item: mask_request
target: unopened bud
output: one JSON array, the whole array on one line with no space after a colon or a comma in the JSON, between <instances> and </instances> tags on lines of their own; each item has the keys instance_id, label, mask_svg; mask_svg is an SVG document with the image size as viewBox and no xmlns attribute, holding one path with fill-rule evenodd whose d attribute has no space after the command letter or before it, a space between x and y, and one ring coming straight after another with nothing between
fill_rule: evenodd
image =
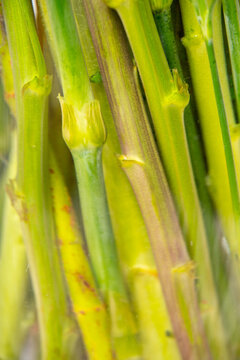
<instances>
[{"instance_id":1,"label":"unopened bud","mask_svg":"<svg viewBox=\"0 0 240 360\"><path fill-rule=\"evenodd\" d=\"M105 143L106 139L106 132L101 113L99 102L95 100L89 102L85 104L79 109L72 105L67 103L62 97L58 97L60 102L62 111L62 130L64 139L70 150L79 149L88 149L92 148L101 147Z\"/></svg>"}]
</instances>

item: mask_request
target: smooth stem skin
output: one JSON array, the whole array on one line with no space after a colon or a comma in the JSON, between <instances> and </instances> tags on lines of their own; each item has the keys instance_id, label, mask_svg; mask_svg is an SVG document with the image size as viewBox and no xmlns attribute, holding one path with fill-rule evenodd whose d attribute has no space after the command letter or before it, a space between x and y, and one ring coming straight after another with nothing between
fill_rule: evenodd
<instances>
[{"instance_id":1,"label":"smooth stem skin","mask_svg":"<svg viewBox=\"0 0 240 360\"><path fill-rule=\"evenodd\" d=\"M104 176L109 207L114 233L116 240L120 263L125 275L134 304L134 308L138 320L143 351L144 359L149 360L158 360L161 353L164 354L165 359L179 359L179 355L174 337L171 335L172 329L167 312L150 245L144 222L133 191L129 182L117 158L117 154L121 153L120 146L115 127L106 95L101 79L93 83L94 76L100 72L96 56L86 18L83 2L78 0L72 0L72 5L80 40L83 50L94 96L100 101L102 113L104 118L108 136L105 144L103 148L103 162Z\"/></svg>"},{"instance_id":2,"label":"smooth stem skin","mask_svg":"<svg viewBox=\"0 0 240 360\"><path fill-rule=\"evenodd\" d=\"M143 83L154 124L160 150L168 177L177 205L181 224L187 237L188 248L191 249L190 243L194 247L196 240L195 232L200 228L203 234L200 210L189 157L184 126L183 119L183 111L189 99L187 90L176 71L171 75L155 26L149 5L144 1L130 1L122 1L117 9L122 19L130 41L140 73ZM197 218L199 220L199 225L195 226Z\"/></svg>"},{"instance_id":3,"label":"smooth stem skin","mask_svg":"<svg viewBox=\"0 0 240 360\"><path fill-rule=\"evenodd\" d=\"M216 229L214 225L214 219L213 206L210 198L206 180L207 172L203 158L203 154L197 129L193 114L191 103L191 97L190 102L186 107L184 111L184 122L193 171L198 193L207 234L208 241L211 258L214 259L214 253L216 255ZM155 21L168 62L171 69L177 69L182 79L184 80L183 69L180 60L176 39L175 37L170 4L163 8L162 9L162 4L151 1ZM212 264L214 273L215 262L213 262Z\"/></svg>"},{"instance_id":4,"label":"smooth stem skin","mask_svg":"<svg viewBox=\"0 0 240 360\"><path fill-rule=\"evenodd\" d=\"M78 104L78 108L81 108L85 102L93 99L89 80L83 55L79 41L73 15L71 8L70 1L62 0L58 1L54 0L38 0L43 17L44 22L46 26L49 37L50 48L52 52L54 62L57 68L64 94L65 100L75 105Z\"/></svg>"},{"instance_id":5,"label":"smooth stem skin","mask_svg":"<svg viewBox=\"0 0 240 360\"><path fill-rule=\"evenodd\" d=\"M240 122L240 60L239 62L240 54L240 13L239 4L238 0L222 0L223 7L224 19L225 21L227 36L230 57L231 61L231 65L235 94L235 98L237 109L238 118L238 122Z\"/></svg>"},{"instance_id":6,"label":"smooth stem skin","mask_svg":"<svg viewBox=\"0 0 240 360\"><path fill-rule=\"evenodd\" d=\"M230 190L229 188L227 171L220 126L211 75L207 52L203 36L195 14L193 6L189 0L181 0L180 2L185 34L183 41L184 46L186 47L191 71L194 91L195 92L201 127L207 158L207 162L209 173L209 189L215 205L220 216L227 238L229 238L232 222L231 218L232 210ZM225 189L223 193L222 189Z\"/></svg>"},{"instance_id":7,"label":"smooth stem skin","mask_svg":"<svg viewBox=\"0 0 240 360\"><path fill-rule=\"evenodd\" d=\"M204 322L212 353L217 357L228 358L221 321L219 314L218 300L212 272L207 239L202 215L191 166L188 150L183 117L184 109L188 103L189 97L186 86L181 80L176 70L171 74L169 68L165 70L166 60L154 23L149 4L144 1L130 1L122 1L116 8L122 20L132 47L142 80L156 132L158 143L163 160L168 180L176 202L180 221L187 243L190 254L196 263L199 280L199 288L200 300L207 303L210 310L204 314ZM219 333L213 331L216 327L217 320ZM163 83L163 71L166 83Z\"/></svg>"},{"instance_id":8,"label":"smooth stem skin","mask_svg":"<svg viewBox=\"0 0 240 360\"><path fill-rule=\"evenodd\" d=\"M227 172L224 150L218 114L207 51L201 29L198 23L194 8L189 0L181 0L180 3L185 35L183 41L186 48L189 61L195 95L207 158L207 162L209 171L209 188L226 237L234 254L234 247L238 238L236 234L239 224L234 222L232 212L232 205ZM236 330L238 322L239 308L238 291L233 290L230 294L232 284L234 289L240 282L235 278L239 272L239 264L235 264L236 257L233 255L230 260L228 259L228 268L237 265L235 271L230 270L229 278L226 282L226 266L223 270L223 265L217 268L217 275L219 278L218 288L221 288L220 292L222 312L225 313L224 318L224 322L227 326L228 341L238 348L239 340L235 337L238 333ZM229 314L229 308L235 309L233 314ZM227 283L227 288L222 287L222 281ZM224 258L229 256L224 252Z\"/></svg>"},{"instance_id":9,"label":"smooth stem skin","mask_svg":"<svg viewBox=\"0 0 240 360\"><path fill-rule=\"evenodd\" d=\"M2 6L0 2L0 51L1 73L2 85L4 89L4 98L9 107L10 110L13 116L16 116L16 106L14 88L12 71L11 62L8 43L7 44L7 39L4 24L4 20L2 12Z\"/></svg>"},{"instance_id":10,"label":"smooth stem skin","mask_svg":"<svg viewBox=\"0 0 240 360\"><path fill-rule=\"evenodd\" d=\"M22 236L20 219L8 196L5 188L7 181L10 181L16 174L17 154L16 139L13 139L13 143L10 156L6 182L4 187L5 193L3 208L3 223L1 227L1 231L0 238L1 242L0 253L0 291L1 295L0 300L0 357L2 360L19 359L19 356L24 334L22 326L24 301L26 296L26 292L28 281L27 262L25 249Z\"/></svg>"},{"instance_id":11,"label":"smooth stem skin","mask_svg":"<svg viewBox=\"0 0 240 360\"><path fill-rule=\"evenodd\" d=\"M236 120L235 117L231 96L228 75L227 68L225 51L223 37L222 11L221 1L217 1L213 7L211 16L212 22L211 27L212 25L212 35L214 51L218 72L224 104L227 120L229 127L234 124Z\"/></svg>"},{"instance_id":12,"label":"smooth stem skin","mask_svg":"<svg viewBox=\"0 0 240 360\"><path fill-rule=\"evenodd\" d=\"M71 199L59 167L56 161L55 156L51 150L51 177L52 191L55 219L58 237L58 241L64 272L68 286L71 301L74 313L82 334L89 359L93 360L104 359L113 359L113 353L111 347L109 316L106 307L103 302L98 293L88 259L83 247L83 241L81 233L78 227Z\"/></svg>"},{"instance_id":13,"label":"smooth stem skin","mask_svg":"<svg viewBox=\"0 0 240 360\"><path fill-rule=\"evenodd\" d=\"M3 34L1 30L0 35L2 35L1 42L0 60L2 69L1 76L0 92L1 96L0 103L0 112L1 116L0 123L0 188L0 291L1 295L0 300L0 355L1 359L18 359L25 331L22 325L25 313L23 309L26 292L28 275L26 253L22 237L20 220L16 211L12 205L6 190L8 182L16 176L17 160L16 131L15 129L11 131L11 127L13 127L13 120L10 115L10 111L15 114L15 105L13 101L8 102L9 108L4 100L11 99L5 95L9 92L14 94L12 70L10 63L10 56L5 33Z\"/></svg>"},{"instance_id":14,"label":"smooth stem skin","mask_svg":"<svg viewBox=\"0 0 240 360\"><path fill-rule=\"evenodd\" d=\"M236 120L232 101L231 96L226 63L225 51L223 41L222 16L222 12L221 2L218 1L215 5L213 9L212 17L213 39L213 44L216 61L223 99L230 133L231 138L231 133L236 123ZM234 159L236 175L238 183L238 188L240 189L240 152L240 144L235 141L231 141Z\"/></svg>"},{"instance_id":15,"label":"smooth stem skin","mask_svg":"<svg viewBox=\"0 0 240 360\"><path fill-rule=\"evenodd\" d=\"M134 78L130 52L122 29L114 14L99 0L84 1L88 20L110 105L114 116L115 122L121 145L122 154L119 158L135 193L146 225L153 250L166 304L172 324L174 335L179 344L180 350L184 358L204 358L208 359L209 355L199 318L195 295L192 280L192 267L188 257L164 174L158 156L147 118L137 91ZM164 345L161 353L164 358L173 359L168 351L166 337L163 337ZM162 322L162 335L166 330L167 322ZM200 343L196 341L196 337L201 339Z\"/></svg>"},{"instance_id":16,"label":"smooth stem skin","mask_svg":"<svg viewBox=\"0 0 240 360\"><path fill-rule=\"evenodd\" d=\"M10 111L15 108L14 97L10 96L9 98L9 93L14 95L13 78L10 60L9 48L7 43L6 34L3 28L4 27L1 4L0 5L0 58L1 70L0 93L0 115L1 113L0 122L0 229L2 228L1 225L2 218L5 198L6 174L6 170L8 165L8 159L9 153L11 146L11 129L14 125L13 120L10 115ZM11 101L7 101L11 99Z\"/></svg>"},{"instance_id":17,"label":"smooth stem skin","mask_svg":"<svg viewBox=\"0 0 240 360\"><path fill-rule=\"evenodd\" d=\"M184 120L185 128L191 161L199 198L206 227L209 236L213 239L213 228L212 224L213 218L213 209L206 183L206 167L204 163L203 154L197 128L193 114L191 103L191 98L189 103L184 110ZM170 69L177 69L183 81L184 77L182 67L179 56L177 44L174 32L174 27L172 19L171 8L169 5L163 9L153 2L152 6L154 10L153 12L154 18L162 44Z\"/></svg>"},{"instance_id":18,"label":"smooth stem skin","mask_svg":"<svg viewBox=\"0 0 240 360\"><path fill-rule=\"evenodd\" d=\"M11 146L11 133L10 129L12 125L12 123L9 110L4 100L4 92L2 82L0 82L0 115L1 113L0 122L0 230L1 228L2 220L5 194L6 176L6 172L8 164L9 153ZM0 240L1 238L1 229L0 231Z\"/></svg>"},{"instance_id":19,"label":"smooth stem skin","mask_svg":"<svg viewBox=\"0 0 240 360\"><path fill-rule=\"evenodd\" d=\"M86 174L89 166L97 174L102 165L100 156L93 165L91 157L88 157L88 151L103 146L106 138L105 128L103 122L99 102L94 99L85 62L79 40L70 2L66 0L39 0L53 50L54 60L57 65L64 94L64 98L59 98L62 107L63 129L63 136L73 156L78 180L83 176L79 171L75 157L75 149L85 149L85 157L82 161L82 171ZM136 336L137 330L120 269L118 261L105 192L105 185L102 177L101 181L96 183L96 188L92 189L93 193L98 191L99 202L95 204L92 200L92 194L87 183L83 182L89 197L88 201L80 195L80 202L82 210L85 233L95 276L105 301L109 307L111 318L111 332L115 349L119 359L128 359L134 356L141 358L138 341ZM88 221L85 213L91 218L91 213L96 214L91 225ZM98 233L99 222L105 233ZM102 251L98 254L94 248L96 244ZM94 237L88 235L95 229ZM81 186L81 193L85 193ZM91 202L92 208L88 207ZM95 171L92 166L96 167Z\"/></svg>"},{"instance_id":20,"label":"smooth stem skin","mask_svg":"<svg viewBox=\"0 0 240 360\"><path fill-rule=\"evenodd\" d=\"M209 188L216 208L220 217L226 235L230 243L235 239L231 240L232 212L231 196L229 186L225 157L217 108L208 57L205 44L200 27L197 20L193 6L189 0L181 0L180 2L185 34L183 41L184 46L186 47L191 71L194 91L195 92L200 122L207 158L207 163L209 171Z\"/></svg>"},{"instance_id":21,"label":"smooth stem skin","mask_svg":"<svg viewBox=\"0 0 240 360\"><path fill-rule=\"evenodd\" d=\"M110 222L106 199L101 159L101 149L97 148L90 150L75 150L72 152L77 174L79 193L80 195L84 226L86 237L92 239L88 246L90 257L95 259L95 268L94 268L100 289L110 308L110 313L116 311L115 317L116 321L112 324L115 335L114 344L117 350L118 356L122 358L128 341L130 341L128 345L132 346L126 330L126 341L122 336L124 327L124 323L130 324L131 322L128 311L128 304L124 301L125 295L125 290L121 278L119 278L120 270L116 265L116 260L117 256L112 228ZM134 348L135 344L132 342L133 350L133 357L136 350ZM111 284L111 289L106 287L107 283ZM134 325L132 322L132 331L134 334ZM113 270L109 273L107 269ZM117 335L119 332L119 341Z\"/></svg>"},{"instance_id":22,"label":"smooth stem skin","mask_svg":"<svg viewBox=\"0 0 240 360\"><path fill-rule=\"evenodd\" d=\"M51 360L56 356L60 359L69 357L63 352L63 330L66 319L66 303L57 250L54 243L55 239L52 224L52 217L49 193L47 155L47 124L46 119L47 99L50 89L50 80L46 75L44 63L36 33L31 5L29 1L22 0L4 1L3 6L14 76L14 82L17 105L18 137L18 162L17 183L13 182L9 190L13 203L17 210L21 219L23 234L37 306L40 329L42 354L42 359ZM25 52L21 52L24 46Z\"/></svg>"},{"instance_id":23,"label":"smooth stem skin","mask_svg":"<svg viewBox=\"0 0 240 360\"><path fill-rule=\"evenodd\" d=\"M99 67L97 60L95 51L90 33L86 17L82 0L78 1L79 0L71 0L72 9L76 24L78 35L86 64L88 75L90 79L92 87L96 84L101 84L102 82ZM100 75L97 78L96 75ZM103 90L104 93L104 87Z\"/></svg>"},{"instance_id":24,"label":"smooth stem skin","mask_svg":"<svg viewBox=\"0 0 240 360\"><path fill-rule=\"evenodd\" d=\"M240 209L239 194L236 174L232 148L229 130L224 104L218 72L217 68L212 39L206 39L206 45L212 76L213 83L218 111L223 141L227 166L229 181L230 190L232 199L232 203L234 219L238 223L240 219ZM240 244L237 252L240 257Z\"/></svg>"},{"instance_id":25,"label":"smooth stem skin","mask_svg":"<svg viewBox=\"0 0 240 360\"><path fill-rule=\"evenodd\" d=\"M212 21L213 1L208 5L205 0L197 0L193 2L205 43L209 62L213 86L214 90L220 125L226 163L230 191L232 203L232 209L233 219L236 224L239 224L240 212L240 206L239 193L232 148L227 118L219 76L213 44L212 31ZM240 256L240 247L236 239L232 250ZM234 234L237 236L238 232Z\"/></svg>"},{"instance_id":26,"label":"smooth stem skin","mask_svg":"<svg viewBox=\"0 0 240 360\"><path fill-rule=\"evenodd\" d=\"M226 67L226 62L223 43L223 39L221 17L221 2L219 2L215 5L212 17L213 35L213 39L214 51L217 62L217 66L226 113L230 132L232 148L235 166L236 175L238 183L238 189L240 189L240 144L235 135L232 138L232 134L236 134L238 131L238 125L236 126L236 130L234 129L239 115L238 109L239 95L237 95L237 86L238 76L234 70L234 62L238 62L237 57L237 45L239 41L239 25L237 21L239 14L239 4L233 1L229 1L224 5L228 12L234 14L231 22L228 21L225 15L225 22L227 33L230 57L231 61L235 92L235 97L234 102L237 106L237 119L235 116L229 87L228 74ZM234 38L233 42L230 40ZM222 57L222 61L218 61L221 59ZM236 67L240 65L236 65Z\"/></svg>"},{"instance_id":27,"label":"smooth stem skin","mask_svg":"<svg viewBox=\"0 0 240 360\"><path fill-rule=\"evenodd\" d=\"M172 22L171 7L167 7L167 8L155 10L153 13L154 18L160 38L170 69L174 69L174 68L178 70L181 77L183 78L183 72L182 72L180 59L178 53L177 45L174 33L174 27Z\"/></svg>"}]
</instances>

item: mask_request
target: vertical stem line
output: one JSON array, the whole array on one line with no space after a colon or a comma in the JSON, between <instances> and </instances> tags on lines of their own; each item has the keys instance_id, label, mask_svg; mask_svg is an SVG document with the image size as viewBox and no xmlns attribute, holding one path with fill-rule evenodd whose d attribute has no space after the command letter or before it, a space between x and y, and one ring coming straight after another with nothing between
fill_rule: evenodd
<instances>
[{"instance_id":1,"label":"vertical stem line","mask_svg":"<svg viewBox=\"0 0 240 360\"><path fill-rule=\"evenodd\" d=\"M223 0L222 2L223 6L223 10L226 27L228 44L229 49L229 53L231 61L231 65L233 78L235 94L237 108L238 118L238 122L240 122L240 59L240 15L239 0Z\"/></svg>"},{"instance_id":2,"label":"vertical stem line","mask_svg":"<svg viewBox=\"0 0 240 360\"><path fill-rule=\"evenodd\" d=\"M107 360L112 360L113 356L112 345L110 335L110 328L109 315L104 302L100 295L95 282L89 260L85 251L82 236L79 228L70 196L62 174L55 158L55 154L51 150L51 167L52 171L51 180L53 195L53 199L55 218L59 245L64 272L67 282L70 297L74 313L81 330L89 359L94 360L102 359Z\"/></svg>"},{"instance_id":3,"label":"vertical stem line","mask_svg":"<svg viewBox=\"0 0 240 360\"><path fill-rule=\"evenodd\" d=\"M12 201L21 219L22 228L36 301L40 328L42 359L51 360L56 357L60 359L64 357L68 358L68 351L65 347L63 334L66 318L67 305L57 249L55 243L55 237L51 207L48 179L47 144L47 101L51 86L51 80L46 74L45 64L37 36L30 0L2 0L13 70L17 109L18 135L18 159L17 182L13 181L9 187L9 192Z\"/></svg>"},{"instance_id":4,"label":"vertical stem line","mask_svg":"<svg viewBox=\"0 0 240 360\"><path fill-rule=\"evenodd\" d=\"M213 83L218 111L220 123L225 154L228 173L228 177L231 194L233 211L236 223L240 221L240 208L239 193L236 174L232 148L226 113L224 105L222 93L219 78L214 51L212 39L206 39L205 41L211 70ZM237 251L240 252L240 247Z\"/></svg>"},{"instance_id":5,"label":"vertical stem line","mask_svg":"<svg viewBox=\"0 0 240 360\"><path fill-rule=\"evenodd\" d=\"M191 275L192 268L186 250L167 183L157 152L146 114L136 91L130 52L123 33L115 15L103 5L101 0L84 1L89 23L105 86L114 117L116 126L120 141L122 154L119 158L135 193L146 225L156 262L164 296L176 339L178 343L180 351L185 359L194 358L209 357L209 353L199 316ZM192 308L182 306L182 302L188 301ZM201 341L196 343L196 338L201 338ZM130 25L136 30L135 25ZM179 267L184 270L179 272Z\"/></svg>"},{"instance_id":6,"label":"vertical stem line","mask_svg":"<svg viewBox=\"0 0 240 360\"><path fill-rule=\"evenodd\" d=\"M84 227L87 242L91 255L91 261L97 281L105 301L109 308L111 316L111 325L112 337L117 355L121 359L127 359L132 356L141 357L141 352L136 334L138 332L128 296L120 269L112 228L105 190L105 185L102 172L102 159L99 155L106 140L106 132L102 117L99 101L94 99L94 94L92 90L73 15L70 0L39 0L51 43L53 41L53 58L58 67L64 95L60 100L62 109L63 131L63 137L73 156L80 190L80 204L82 208ZM94 246L98 248L100 252L92 251ZM67 16L68 22L63 21ZM93 193L97 197L93 200Z\"/></svg>"},{"instance_id":7,"label":"vertical stem line","mask_svg":"<svg viewBox=\"0 0 240 360\"><path fill-rule=\"evenodd\" d=\"M0 315L1 319L0 324L0 357L3 359L17 359L21 349L24 334L21 326L23 320L22 311L27 290L28 281L27 262L26 253L21 230L20 220L16 210L10 200L6 191L6 183L4 187L5 190L3 208L3 222L1 227L0 242L1 246L0 251ZM16 175L17 151L15 134L12 135L12 146L6 180L9 181Z\"/></svg>"}]
</instances>

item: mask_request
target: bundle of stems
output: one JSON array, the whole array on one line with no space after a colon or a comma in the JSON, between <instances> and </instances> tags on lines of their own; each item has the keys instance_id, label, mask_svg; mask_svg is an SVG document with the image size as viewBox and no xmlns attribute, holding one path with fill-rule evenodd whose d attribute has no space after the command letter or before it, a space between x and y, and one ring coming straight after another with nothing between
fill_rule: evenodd
<instances>
[{"instance_id":1,"label":"bundle of stems","mask_svg":"<svg viewBox=\"0 0 240 360\"><path fill-rule=\"evenodd\" d=\"M240 145L239 140L240 88L239 81L240 57L240 13L238 0L23 0L0 0L0 61L1 65L0 112L0 360L30 359L51 360L141 360L237 360L240 355L240 258Z\"/></svg>"}]
</instances>

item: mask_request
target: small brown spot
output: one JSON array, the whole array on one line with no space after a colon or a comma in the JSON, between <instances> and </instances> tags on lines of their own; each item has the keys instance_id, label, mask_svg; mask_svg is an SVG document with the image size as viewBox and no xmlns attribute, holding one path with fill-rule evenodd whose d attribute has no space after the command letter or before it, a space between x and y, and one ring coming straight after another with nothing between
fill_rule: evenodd
<instances>
[{"instance_id":1,"label":"small brown spot","mask_svg":"<svg viewBox=\"0 0 240 360\"><path fill-rule=\"evenodd\" d=\"M173 332L169 330L167 330L166 329L165 334L167 337L172 337L170 338L174 337Z\"/></svg>"},{"instance_id":2,"label":"small brown spot","mask_svg":"<svg viewBox=\"0 0 240 360\"><path fill-rule=\"evenodd\" d=\"M6 191L10 199L12 206L14 207L17 212L19 216L21 221L26 222L28 222L28 211L27 206L22 195L18 192L15 180L10 180L8 184L6 186Z\"/></svg>"},{"instance_id":3,"label":"small brown spot","mask_svg":"<svg viewBox=\"0 0 240 360\"><path fill-rule=\"evenodd\" d=\"M69 242L69 245L79 245L79 241L77 240Z\"/></svg>"},{"instance_id":4,"label":"small brown spot","mask_svg":"<svg viewBox=\"0 0 240 360\"><path fill-rule=\"evenodd\" d=\"M79 313L77 314L85 315L86 313L87 312L81 310L77 312Z\"/></svg>"},{"instance_id":5,"label":"small brown spot","mask_svg":"<svg viewBox=\"0 0 240 360\"><path fill-rule=\"evenodd\" d=\"M51 168L50 167L49 171L52 175L53 174L55 173L53 169Z\"/></svg>"},{"instance_id":6,"label":"small brown spot","mask_svg":"<svg viewBox=\"0 0 240 360\"><path fill-rule=\"evenodd\" d=\"M59 246L63 246L63 241L61 239L57 239L57 243Z\"/></svg>"},{"instance_id":7,"label":"small brown spot","mask_svg":"<svg viewBox=\"0 0 240 360\"><path fill-rule=\"evenodd\" d=\"M91 286L81 273L77 272L75 273L74 274L75 278L76 276L77 281L81 282L84 286L85 288L94 293L95 293L95 289Z\"/></svg>"},{"instance_id":8,"label":"small brown spot","mask_svg":"<svg viewBox=\"0 0 240 360\"><path fill-rule=\"evenodd\" d=\"M8 92L6 94L5 93L6 99L13 98L15 98L15 93L13 92Z\"/></svg>"},{"instance_id":9,"label":"small brown spot","mask_svg":"<svg viewBox=\"0 0 240 360\"><path fill-rule=\"evenodd\" d=\"M70 206L66 205L65 205L62 207L62 211L64 211L69 214L70 212Z\"/></svg>"}]
</instances>

